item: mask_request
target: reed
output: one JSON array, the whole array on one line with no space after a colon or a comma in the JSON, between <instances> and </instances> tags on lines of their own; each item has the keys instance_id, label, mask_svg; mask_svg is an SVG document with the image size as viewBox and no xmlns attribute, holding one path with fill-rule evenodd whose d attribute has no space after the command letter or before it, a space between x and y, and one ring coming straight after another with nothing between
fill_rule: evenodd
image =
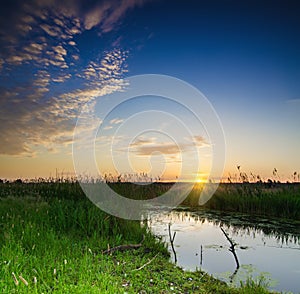
<instances>
[{"instance_id":1,"label":"reed","mask_svg":"<svg viewBox=\"0 0 300 294\"><path fill-rule=\"evenodd\" d=\"M291 219L300 220L300 183L276 183L271 185L264 183L245 183L235 184L229 183L227 184L221 184L215 194L204 206L204 208L225 211L229 211L245 213Z\"/></svg>"}]
</instances>

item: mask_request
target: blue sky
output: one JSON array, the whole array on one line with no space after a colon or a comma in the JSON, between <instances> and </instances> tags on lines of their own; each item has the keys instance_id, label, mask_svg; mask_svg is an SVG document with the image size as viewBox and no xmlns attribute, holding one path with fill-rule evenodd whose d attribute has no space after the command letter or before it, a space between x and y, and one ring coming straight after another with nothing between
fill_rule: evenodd
<instances>
[{"instance_id":1,"label":"blue sky","mask_svg":"<svg viewBox=\"0 0 300 294\"><path fill-rule=\"evenodd\" d=\"M237 172L236 165L241 165L244 171L259 174L266 178L272 176L272 171L276 166L282 179L288 179L294 171L300 172L300 138L299 134L300 118L300 5L298 1L163 1L156 0L84 1L32 1L1 1L0 22L0 178L33 177L53 175L56 169L73 174L72 153L73 133L76 120L84 104L104 95L121 90L123 81L129 76L150 73L170 75L183 80L198 88L210 101L221 119L226 139L226 163L224 178ZM129 114L120 108L110 120L124 121ZM155 145L151 134L152 144L158 148L158 140ZM175 116L178 110L170 108ZM132 111L139 109L131 106Z\"/></svg>"}]
</instances>

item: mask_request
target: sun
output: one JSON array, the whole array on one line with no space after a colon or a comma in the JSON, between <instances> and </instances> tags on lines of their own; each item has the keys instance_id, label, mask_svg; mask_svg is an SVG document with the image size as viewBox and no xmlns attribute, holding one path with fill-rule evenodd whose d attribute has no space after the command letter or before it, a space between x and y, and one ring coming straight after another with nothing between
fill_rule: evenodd
<instances>
[{"instance_id":1,"label":"sun","mask_svg":"<svg viewBox=\"0 0 300 294\"><path fill-rule=\"evenodd\" d=\"M208 182L208 174L204 173L198 173L194 180L195 183L198 184L204 184Z\"/></svg>"},{"instance_id":2,"label":"sun","mask_svg":"<svg viewBox=\"0 0 300 294\"><path fill-rule=\"evenodd\" d=\"M204 178L199 176L200 177L196 177L198 178L194 181L197 183L204 183L206 180Z\"/></svg>"}]
</instances>

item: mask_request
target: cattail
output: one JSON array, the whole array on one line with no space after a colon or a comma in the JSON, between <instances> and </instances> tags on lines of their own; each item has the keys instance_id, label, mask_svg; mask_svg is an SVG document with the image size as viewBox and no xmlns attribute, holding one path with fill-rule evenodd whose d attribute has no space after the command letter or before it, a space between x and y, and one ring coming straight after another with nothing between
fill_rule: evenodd
<instances>
[{"instance_id":1,"label":"cattail","mask_svg":"<svg viewBox=\"0 0 300 294\"><path fill-rule=\"evenodd\" d=\"M12 276L14 280L15 285L18 286L19 285L19 281L17 279L15 274L13 273L15 272L12 272Z\"/></svg>"},{"instance_id":2,"label":"cattail","mask_svg":"<svg viewBox=\"0 0 300 294\"><path fill-rule=\"evenodd\" d=\"M28 282L20 275L19 277L22 282L27 286L28 286Z\"/></svg>"}]
</instances>

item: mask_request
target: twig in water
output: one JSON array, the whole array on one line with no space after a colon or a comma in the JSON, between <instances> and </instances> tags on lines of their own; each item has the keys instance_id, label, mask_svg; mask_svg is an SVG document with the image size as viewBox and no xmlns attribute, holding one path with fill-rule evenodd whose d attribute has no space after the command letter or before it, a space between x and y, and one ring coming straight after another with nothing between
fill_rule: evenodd
<instances>
[{"instance_id":1,"label":"twig in water","mask_svg":"<svg viewBox=\"0 0 300 294\"><path fill-rule=\"evenodd\" d=\"M236 263L236 269L238 269L240 267L237 255L236 256L235 246L238 244L234 243L233 242L229 237L223 228L222 227L220 228L227 239L231 245L229 249L230 253L231 251L234 256Z\"/></svg>"},{"instance_id":2,"label":"twig in water","mask_svg":"<svg viewBox=\"0 0 300 294\"><path fill-rule=\"evenodd\" d=\"M202 267L203 261L203 247L201 244L200 251L200 269Z\"/></svg>"},{"instance_id":3,"label":"twig in water","mask_svg":"<svg viewBox=\"0 0 300 294\"><path fill-rule=\"evenodd\" d=\"M174 260L176 265L177 261L177 257L176 252L174 246L174 241L176 234L176 230L173 234L173 238L171 235L171 225L169 222L168 227L169 235L171 247L174 255Z\"/></svg>"}]
</instances>

